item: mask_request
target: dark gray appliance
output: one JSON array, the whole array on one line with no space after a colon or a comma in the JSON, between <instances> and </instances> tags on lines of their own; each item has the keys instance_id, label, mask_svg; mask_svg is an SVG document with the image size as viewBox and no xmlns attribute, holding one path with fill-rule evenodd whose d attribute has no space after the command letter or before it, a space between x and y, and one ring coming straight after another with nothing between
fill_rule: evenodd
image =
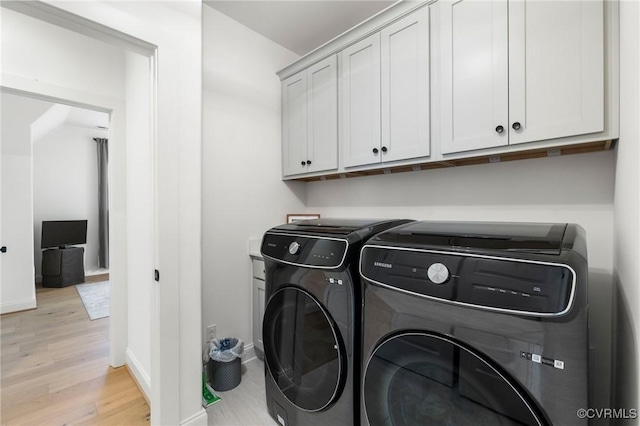
<instances>
[{"instance_id":1,"label":"dark gray appliance","mask_svg":"<svg viewBox=\"0 0 640 426\"><path fill-rule=\"evenodd\" d=\"M588 420L577 417L578 408L587 408L588 350L587 258L584 229L574 224L547 224L456 222L414 222L382 233L370 239L362 249L360 268L364 288L363 330L362 423L373 425L586 425Z\"/></svg>"},{"instance_id":2,"label":"dark gray appliance","mask_svg":"<svg viewBox=\"0 0 640 426\"><path fill-rule=\"evenodd\" d=\"M265 262L265 297L266 303L263 324L263 334L266 380L266 396L269 413L282 426L305 425L359 425L359 346L354 343L360 341L361 296L358 263L360 249L367 238L384 230L408 222L394 220L319 219L278 226L265 233L261 249Z\"/></svg>"}]
</instances>

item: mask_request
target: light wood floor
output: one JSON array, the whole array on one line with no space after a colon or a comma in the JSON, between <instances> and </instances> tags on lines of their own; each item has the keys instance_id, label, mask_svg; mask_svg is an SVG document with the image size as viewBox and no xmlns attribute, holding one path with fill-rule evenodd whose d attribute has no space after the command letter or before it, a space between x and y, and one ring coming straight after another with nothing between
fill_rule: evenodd
<instances>
[{"instance_id":1,"label":"light wood floor","mask_svg":"<svg viewBox=\"0 0 640 426\"><path fill-rule=\"evenodd\" d=\"M138 425L149 424L149 406L125 367L114 369L108 366L109 344L109 318L90 321L74 286L63 288L43 288L38 285L37 292L38 309L2 315L0 319L0 351L1 355L0 396L1 401L0 420L1 425L64 425L69 424Z\"/></svg>"}]
</instances>

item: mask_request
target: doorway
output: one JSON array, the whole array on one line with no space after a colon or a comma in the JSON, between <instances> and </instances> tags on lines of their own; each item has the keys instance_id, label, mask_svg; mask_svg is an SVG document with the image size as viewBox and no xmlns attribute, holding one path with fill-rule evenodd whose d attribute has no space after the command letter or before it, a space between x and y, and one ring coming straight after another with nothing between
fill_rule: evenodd
<instances>
[{"instance_id":1,"label":"doorway","mask_svg":"<svg viewBox=\"0 0 640 426\"><path fill-rule=\"evenodd\" d=\"M72 30L63 25L16 11L3 8L3 65L10 78L3 78L2 94L64 105L71 108L85 108L109 114L109 134L110 228L109 232L110 248L111 314L109 332L110 353L109 364L115 368L126 364L146 395L150 400L152 314L154 253L156 245L155 232L155 139L152 131L154 127L155 53L154 47L141 48L141 41L129 47L125 36L106 42ZM23 309L35 308L35 294L33 287L35 272L32 189L29 184L33 179L33 156L29 153L23 158L31 172L27 181L25 209L11 209L29 223L28 239L23 231L16 236L31 243L26 275L31 294L24 298L34 304ZM2 245L10 247L17 245L8 241L13 224L5 226L14 216L2 214ZM33 73L33 82L13 78L13 74ZM37 61L23 59L16 46L25 50ZM17 181L3 172L2 184ZM3 277L8 262L3 258ZM12 207L3 201L3 206ZM4 277L0 286L5 286Z\"/></svg>"}]
</instances>

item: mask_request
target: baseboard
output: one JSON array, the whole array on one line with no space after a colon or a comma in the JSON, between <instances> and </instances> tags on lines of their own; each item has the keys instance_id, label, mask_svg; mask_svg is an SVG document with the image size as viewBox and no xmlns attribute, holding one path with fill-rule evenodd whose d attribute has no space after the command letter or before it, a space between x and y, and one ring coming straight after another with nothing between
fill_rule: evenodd
<instances>
[{"instance_id":1,"label":"baseboard","mask_svg":"<svg viewBox=\"0 0 640 426\"><path fill-rule=\"evenodd\" d=\"M35 298L30 299L26 299L13 302L4 303L0 303L0 314L5 314L27 310L33 309L37 308L37 303Z\"/></svg>"},{"instance_id":2,"label":"baseboard","mask_svg":"<svg viewBox=\"0 0 640 426\"><path fill-rule=\"evenodd\" d=\"M180 422L180 426L207 426L208 422L208 418L206 410L202 407L199 412Z\"/></svg>"},{"instance_id":3,"label":"baseboard","mask_svg":"<svg viewBox=\"0 0 640 426\"><path fill-rule=\"evenodd\" d=\"M245 355L242 359L242 363L244 364L253 360L256 359L256 354L253 342L252 344L245 345L244 350Z\"/></svg>"},{"instance_id":4,"label":"baseboard","mask_svg":"<svg viewBox=\"0 0 640 426\"><path fill-rule=\"evenodd\" d=\"M150 379L141 366L139 362L133 353L127 347L126 354L126 366L142 393L148 404L150 405Z\"/></svg>"}]
</instances>

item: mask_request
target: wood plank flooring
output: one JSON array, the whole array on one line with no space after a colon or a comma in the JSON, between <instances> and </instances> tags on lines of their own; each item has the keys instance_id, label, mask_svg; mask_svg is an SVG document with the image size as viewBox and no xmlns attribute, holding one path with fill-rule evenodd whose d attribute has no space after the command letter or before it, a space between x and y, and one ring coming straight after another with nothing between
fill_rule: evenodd
<instances>
[{"instance_id":1,"label":"wood plank flooring","mask_svg":"<svg viewBox=\"0 0 640 426\"><path fill-rule=\"evenodd\" d=\"M74 286L63 288L44 288L37 286L38 309L2 315L0 319L0 424L5 425L56 425L79 424L118 425L149 425L149 406L125 367L114 369L109 367L109 318L90 320Z\"/></svg>"}]
</instances>

